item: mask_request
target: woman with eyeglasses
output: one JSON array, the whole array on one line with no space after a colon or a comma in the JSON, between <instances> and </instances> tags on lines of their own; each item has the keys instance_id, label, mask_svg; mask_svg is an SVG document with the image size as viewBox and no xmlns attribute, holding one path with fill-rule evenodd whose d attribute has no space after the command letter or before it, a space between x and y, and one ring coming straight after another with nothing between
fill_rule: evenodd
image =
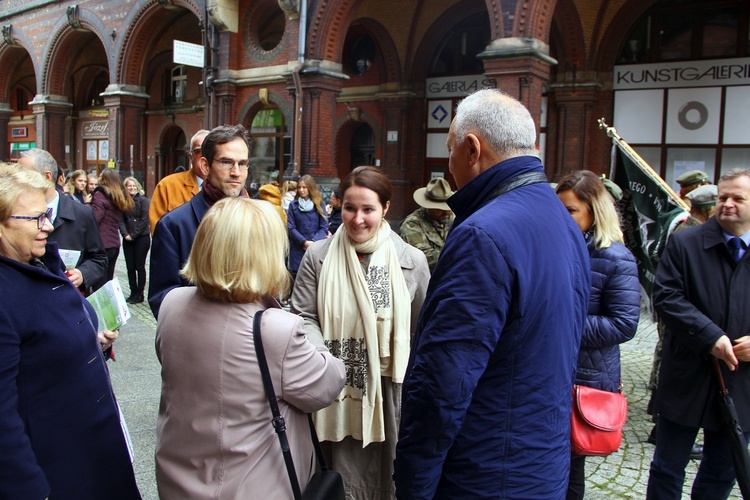
<instances>
[{"instance_id":1,"label":"woman with eyeglasses","mask_svg":"<svg viewBox=\"0 0 750 500\"><path fill-rule=\"evenodd\" d=\"M101 237L108 260L107 280L113 280L116 263L120 248L120 222L123 212L133 210L135 201L128 195L119 173L115 170L106 169L100 175L99 184L94 191L91 204L98 223Z\"/></svg>"},{"instance_id":2,"label":"woman with eyeglasses","mask_svg":"<svg viewBox=\"0 0 750 500\"><path fill-rule=\"evenodd\" d=\"M98 332L98 321L93 309L65 274L56 243L46 241L52 228L44 194L51 184L36 172L3 163L0 167L0 290L4 291L0 305L0 498L36 499L53 498L95 499L99 498L140 499L131 462L131 458L105 361L105 352L117 336L114 332Z\"/></svg>"}]
</instances>

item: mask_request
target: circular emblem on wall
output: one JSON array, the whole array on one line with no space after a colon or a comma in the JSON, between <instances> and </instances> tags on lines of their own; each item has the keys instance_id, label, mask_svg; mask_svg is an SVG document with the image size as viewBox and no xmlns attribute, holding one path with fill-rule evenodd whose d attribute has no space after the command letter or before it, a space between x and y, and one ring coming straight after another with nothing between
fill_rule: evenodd
<instances>
[{"instance_id":1,"label":"circular emblem on wall","mask_svg":"<svg viewBox=\"0 0 750 500\"><path fill-rule=\"evenodd\" d=\"M709 115L707 107L703 103L696 101L689 101L682 106L678 113L678 120L681 126L688 130L697 130L706 124Z\"/></svg>"}]
</instances>

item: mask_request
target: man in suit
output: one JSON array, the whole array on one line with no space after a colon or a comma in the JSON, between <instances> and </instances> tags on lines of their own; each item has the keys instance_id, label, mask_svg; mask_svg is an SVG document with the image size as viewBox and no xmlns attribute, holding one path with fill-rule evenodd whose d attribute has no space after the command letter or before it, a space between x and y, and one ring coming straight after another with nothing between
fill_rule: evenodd
<instances>
[{"instance_id":1,"label":"man in suit","mask_svg":"<svg viewBox=\"0 0 750 500\"><path fill-rule=\"evenodd\" d=\"M216 201L229 196L247 196L245 185L249 168L249 151L250 143L243 125L215 127L203 140L199 169L206 172L207 176L200 192L188 202L166 214L156 224L153 236L151 252L148 301L153 313L157 319L160 305L167 293L174 288L187 285L187 281L182 278L179 273L189 255L198 225L208 210Z\"/></svg>"},{"instance_id":2,"label":"man in suit","mask_svg":"<svg viewBox=\"0 0 750 500\"><path fill-rule=\"evenodd\" d=\"M108 261L100 235L98 225L93 212L89 206L75 202L67 195L58 193L53 186L47 193L48 208L53 210L52 220L53 232L49 234L48 241L56 241L60 250L75 250L81 252L76 267L67 271L68 276L72 283L87 295L99 288L106 282L106 274ZM57 163L50 153L41 149L31 149L24 152L18 162L22 167L39 172L49 181L53 183L58 169Z\"/></svg>"},{"instance_id":3,"label":"man in suit","mask_svg":"<svg viewBox=\"0 0 750 500\"><path fill-rule=\"evenodd\" d=\"M655 309L666 326L655 406L658 417L655 452L651 463L647 494L647 499L680 499L682 494L685 471L693 443L700 428L704 430L703 458L692 487L692 498L727 498L736 480L725 423L721 420L717 397L718 392L713 363L717 360L728 390L734 401L746 442L750 432L750 372L746 363L750 362L750 261L746 254L750 238L750 169L733 169L723 175L718 185L718 196L715 215L699 226L674 233L670 236L656 272L653 296Z\"/></svg>"},{"instance_id":4,"label":"man in suit","mask_svg":"<svg viewBox=\"0 0 750 500\"><path fill-rule=\"evenodd\" d=\"M186 171L176 172L165 177L156 185L151 199L149 211L149 222L152 235L155 230L157 223L163 215L187 202L200 191L207 174L199 169L199 161L202 155L201 150L202 142L209 131L201 129L191 138L190 145L191 168Z\"/></svg>"}]
</instances>

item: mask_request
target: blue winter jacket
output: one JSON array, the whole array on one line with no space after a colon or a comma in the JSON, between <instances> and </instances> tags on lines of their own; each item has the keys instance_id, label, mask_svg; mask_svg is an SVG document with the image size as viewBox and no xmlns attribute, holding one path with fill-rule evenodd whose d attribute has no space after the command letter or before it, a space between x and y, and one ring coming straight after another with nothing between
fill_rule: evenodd
<instances>
[{"instance_id":1,"label":"blue winter jacket","mask_svg":"<svg viewBox=\"0 0 750 500\"><path fill-rule=\"evenodd\" d=\"M403 392L402 417L394 470L398 498L564 498L569 475L571 394L580 340L589 301L590 273L588 254L580 231L547 183L524 185L490 200L484 200L499 184L520 174L544 171L539 159L530 155L506 160L477 175L447 201L457 215L431 279L415 335Z\"/></svg>"},{"instance_id":2,"label":"blue winter jacket","mask_svg":"<svg viewBox=\"0 0 750 500\"><path fill-rule=\"evenodd\" d=\"M633 338L637 329L640 312L640 289L637 266L633 255L623 244L614 243L608 248L596 249L591 235L587 234L586 238L591 260L591 292L587 319L583 334L578 360L577 384L613 392L618 391L620 380L620 352L619 345Z\"/></svg>"},{"instance_id":3,"label":"blue winter jacket","mask_svg":"<svg viewBox=\"0 0 750 500\"><path fill-rule=\"evenodd\" d=\"M292 272L298 270L303 256L305 252L304 245L305 241L318 241L326 238L328 231L328 223L327 219L319 214L316 209L306 212L302 212L299 208L299 204L297 198L291 202L287 212L287 223L290 242L289 261L289 268ZM325 205L323 207L325 213Z\"/></svg>"}]
</instances>

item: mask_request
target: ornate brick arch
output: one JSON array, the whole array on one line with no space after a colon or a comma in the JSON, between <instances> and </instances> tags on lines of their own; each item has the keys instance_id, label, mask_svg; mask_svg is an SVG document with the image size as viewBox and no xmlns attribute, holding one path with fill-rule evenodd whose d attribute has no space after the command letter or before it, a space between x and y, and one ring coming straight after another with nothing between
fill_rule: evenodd
<instances>
[{"instance_id":1,"label":"ornate brick arch","mask_svg":"<svg viewBox=\"0 0 750 500\"><path fill-rule=\"evenodd\" d=\"M392 37L386 28L379 22L370 18L361 18L354 21L371 35L375 40L380 50L384 64L383 81L387 82L396 81L401 81L402 70L397 49ZM337 60L341 61L343 59L341 53L339 53Z\"/></svg>"},{"instance_id":2,"label":"ornate brick arch","mask_svg":"<svg viewBox=\"0 0 750 500\"><path fill-rule=\"evenodd\" d=\"M254 116L259 109L266 106L260 102L259 95L256 93L249 99L244 104L238 114L237 123L249 123L246 128L250 128L251 122L250 118ZM294 118L292 106L280 95L269 91L268 98L269 102L277 106L282 113L286 124L291 128L294 123Z\"/></svg>"},{"instance_id":3,"label":"ornate brick arch","mask_svg":"<svg viewBox=\"0 0 750 500\"><path fill-rule=\"evenodd\" d=\"M587 67L585 42L581 28L581 22L578 10L572 0L559 0L554 13L555 20L554 24L557 30L558 37L554 39L561 41L561 47L557 47L557 54L564 54L565 61L560 61L562 65L561 71L565 71L566 62L576 65L574 66L579 70L586 69Z\"/></svg>"},{"instance_id":4,"label":"ornate brick arch","mask_svg":"<svg viewBox=\"0 0 750 500\"><path fill-rule=\"evenodd\" d=\"M14 30L12 34L12 38L17 45L10 45L3 43L0 47L0 88L3 92L0 96L0 102L6 103L10 101L10 94L13 84L14 73L18 65L22 63L22 58L18 57L19 51L25 51L32 63L36 82L40 73L39 62L34 56L33 45L30 39L22 32L17 32Z\"/></svg>"},{"instance_id":5,"label":"ornate brick arch","mask_svg":"<svg viewBox=\"0 0 750 500\"><path fill-rule=\"evenodd\" d=\"M486 5L483 3L475 2L468 9L466 4L457 4L447 9L429 28L419 43L413 57L410 65L408 60L405 67L411 68L410 74L406 74L407 81L414 82L424 81L429 70L430 63L434 54L435 49L446 34L450 30L464 19L485 11ZM491 31L491 36L495 37L499 36L493 31ZM491 30L496 29L491 24ZM491 16L489 21L493 22Z\"/></svg>"},{"instance_id":6,"label":"ornate brick arch","mask_svg":"<svg viewBox=\"0 0 750 500\"><path fill-rule=\"evenodd\" d=\"M534 38L549 44L549 35L554 11L557 0L518 0L516 6L515 17L511 36Z\"/></svg>"},{"instance_id":7,"label":"ornate brick arch","mask_svg":"<svg viewBox=\"0 0 750 500\"><path fill-rule=\"evenodd\" d=\"M67 76L69 76L67 63L71 58L75 45L75 40L79 34L69 22L67 16L63 16L57 22L51 31L54 35L49 38L43 52L43 66L42 71L38 73L37 92L41 94L48 94L63 95ZM106 55L106 60L110 62L113 46L112 41L105 36L106 28L101 19L92 11L80 8L78 12L78 19L80 26L92 32L99 40Z\"/></svg>"},{"instance_id":8,"label":"ornate brick arch","mask_svg":"<svg viewBox=\"0 0 750 500\"><path fill-rule=\"evenodd\" d=\"M139 6L135 6L127 15L122 24L128 28L118 36L118 48L116 56L116 61L110 74L110 83L119 83L133 85L145 85L147 59L146 55L149 49L153 34L163 20L161 16L164 8L160 0L151 0ZM195 15L197 19L202 19L202 9L193 0L173 0L172 5L183 8Z\"/></svg>"},{"instance_id":9,"label":"ornate brick arch","mask_svg":"<svg viewBox=\"0 0 750 500\"><path fill-rule=\"evenodd\" d=\"M656 0L645 2L635 0L631 0L620 9L610 22L598 46L598 52L592 58L594 69L608 71L614 66L622 46L623 41L633 28L635 24L641 17L646 12L656 3Z\"/></svg>"},{"instance_id":10,"label":"ornate brick arch","mask_svg":"<svg viewBox=\"0 0 750 500\"><path fill-rule=\"evenodd\" d=\"M362 0L321 0L313 12L308 13L309 22L307 58L334 61L338 61L343 49L344 40L351 20L352 13Z\"/></svg>"}]
</instances>

